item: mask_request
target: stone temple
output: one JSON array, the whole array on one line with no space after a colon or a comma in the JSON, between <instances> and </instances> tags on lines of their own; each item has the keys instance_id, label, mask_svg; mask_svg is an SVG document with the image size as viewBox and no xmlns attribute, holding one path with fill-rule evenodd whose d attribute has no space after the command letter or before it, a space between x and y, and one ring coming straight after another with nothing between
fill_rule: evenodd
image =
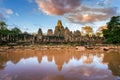
<instances>
[{"instance_id":1,"label":"stone temple","mask_svg":"<svg viewBox=\"0 0 120 80\"><path fill-rule=\"evenodd\" d=\"M38 30L37 37L37 41L35 42L40 43L49 43L49 42L53 43L57 42L55 43L59 42L63 42L64 40L64 28L62 24L61 20L58 20L57 25L55 27L54 34L52 29L48 29L47 34L48 35L43 35L42 30L40 29Z\"/></svg>"},{"instance_id":2,"label":"stone temple","mask_svg":"<svg viewBox=\"0 0 120 80\"><path fill-rule=\"evenodd\" d=\"M68 27L63 28L65 27L63 26L61 20L58 20L56 27L55 25L54 33L52 29L48 29L47 34L45 35L43 34L41 29L39 29L36 37L36 41L34 42L39 43L89 43L87 42L91 43L89 42L96 42L94 41L98 42L97 41L99 42L103 40L104 39L99 37L93 36L92 37L86 36L82 36L80 31L79 30L73 31L75 32L70 31Z\"/></svg>"}]
</instances>

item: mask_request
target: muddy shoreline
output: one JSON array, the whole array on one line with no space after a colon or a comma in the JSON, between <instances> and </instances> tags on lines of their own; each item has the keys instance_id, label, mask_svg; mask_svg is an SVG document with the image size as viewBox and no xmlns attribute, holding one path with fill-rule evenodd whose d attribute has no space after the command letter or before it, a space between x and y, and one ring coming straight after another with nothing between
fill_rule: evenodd
<instances>
[{"instance_id":1,"label":"muddy shoreline","mask_svg":"<svg viewBox=\"0 0 120 80\"><path fill-rule=\"evenodd\" d=\"M87 51L97 52L98 50L98 52L107 51L120 51L120 46L112 45L104 45L90 46L78 46L64 45L31 45L27 46L11 46L13 47L9 46L0 46L0 53L5 52L10 50L14 50L12 51L20 49L18 50L29 50L27 49L32 50L48 50L52 49L53 50L68 49L74 49L74 50L82 52Z\"/></svg>"}]
</instances>

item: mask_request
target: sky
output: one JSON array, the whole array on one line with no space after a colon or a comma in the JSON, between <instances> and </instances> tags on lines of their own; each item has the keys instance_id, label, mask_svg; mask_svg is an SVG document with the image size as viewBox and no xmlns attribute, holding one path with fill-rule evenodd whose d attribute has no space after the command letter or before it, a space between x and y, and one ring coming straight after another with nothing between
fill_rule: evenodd
<instances>
[{"instance_id":1,"label":"sky","mask_svg":"<svg viewBox=\"0 0 120 80\"><path fill-rule=\"evenodd\" d=\"M40 27L42 29L45 34L49 28L54 30L58 20L61 20L64 27L68 27L71 31L77 30L81 30L81 27L86 26L91 26L94 30L95 31L101 26L107 25L105 24L109 21L112 16L120 16L120 0L0 0L0 21L5 21L7 24L9 29L16 27L20 28L23 32L26 31L30 33L37 32Z\"/></svg>"}]
</instances>

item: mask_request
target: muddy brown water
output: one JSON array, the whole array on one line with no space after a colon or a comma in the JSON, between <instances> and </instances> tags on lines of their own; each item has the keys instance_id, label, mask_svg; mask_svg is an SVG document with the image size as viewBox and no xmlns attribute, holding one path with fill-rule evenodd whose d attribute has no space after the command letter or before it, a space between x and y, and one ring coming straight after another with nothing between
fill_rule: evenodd
<instances>
[{"instance_id":1,"label":"muddy brown water","mask_svg":"<svg viewBox=\"0 0 120 80\"><path fill-rule=\"evenodd\" d=\"M0 52L0 80L120 80L120 52L118 51L113 51L107 52L88 50L90 51L84 51L82 52L78 51L74 48L56 48L50 49L46 48L38 49L40 48L37 48L33 49L10 49L6 51L2 52Z\"/></svg>"}]
</instances>

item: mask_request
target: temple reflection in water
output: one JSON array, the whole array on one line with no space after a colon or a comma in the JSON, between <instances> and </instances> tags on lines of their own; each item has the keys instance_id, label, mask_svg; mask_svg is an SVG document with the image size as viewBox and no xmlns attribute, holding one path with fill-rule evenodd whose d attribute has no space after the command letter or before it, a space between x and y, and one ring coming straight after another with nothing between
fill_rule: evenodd
<instances>
[{"instance_id":1,"label":"temple reflection in water","mask_svg":"<svg viewBox=\"0 0 120 80\"><path fill-rule=\"evenodd\" d=\"M80 76L81 73L76 71L81 71L85 70L84 76L81 76L82 77L93 75L102 74L108 74L110 75L106 75L112 79L106 78L105 79L113 80L117 79L112 76L120 76L120 53L118 52L97 52L91 51L81 52L77 51L73 48L67 49L56 49L52 48L54 49L22 49L24 50L18 49L8 50L5 52L0 53L0 77L2 72L2 71L7 70L9 65L10 67L12 64L13 68L15 68L14 66L18 67L16 66L18 65L22 67L25 67L25 64L28 68L32 66L34 67L39 66L43 68L44 69L39 71L43 71L42 76L43 74L45 75L43 70L47 68L49 74L50 72L49 68L54 67L53 71L57 72L56 71L56 68L58 72L57 73L61 72L66 72L67 69L69 73L66 74L70 74L66 76L70 76L77 72L78 74L76 75ZM75 80L79 80L79 77L78 79L74 79L74 77L72 78ZM105 72L107 70L104 70L108 68L108 70L109 71ZM89 67L91 69L92 71L89 71ZM109 70L113 72L110 74ZM100 80L104 80L103 78L101 79L97 79ZM68 79L64 79L62 80L66 80ZM84 79L88 80L87 78ZM4 77L3 80L5 80ZM20 80L25 80L23 79L22 79ZM37 59L37 63L36 61ZM100 72L99 70L100 68ZM97 72L98 70L98 74ZM72 79L71 77L70 79ZM13 80L15 80L14 78ZM47 80L46 78L45 80ZM75 69L72 69L73 68ZM104 69L101 69L102 68ZM72 71L73 70L75 71ZM26 72L27 74L27 71ZM110 77L111 76L113 77Z\"/></svg>"}]
</instances>

